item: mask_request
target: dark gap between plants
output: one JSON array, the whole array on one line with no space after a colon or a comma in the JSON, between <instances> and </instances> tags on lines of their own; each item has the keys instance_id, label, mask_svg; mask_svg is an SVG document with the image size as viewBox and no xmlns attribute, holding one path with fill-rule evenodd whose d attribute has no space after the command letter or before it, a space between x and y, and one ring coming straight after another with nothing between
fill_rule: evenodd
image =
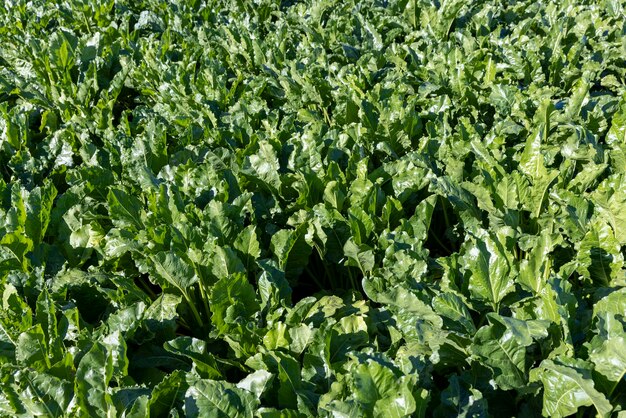
<instances>
[{"instance_id":1,"label":"dark gap between plants","mask_svg":"<svg viewBox=\"0 0 626 418\"><path fill-rule=\"evenodd\" d=\"M458 231L455 231L457 225L460 225L460 221L456 213L448 202L442 204L442 199L438 198L433 213L427 238L424 247L430 249L430 256L434 258L445 257L449 256L454 253L458 252L462 241Z\"/></svg>"},{"instance_id":2,"label":"dark gap between plants","mask_svg":"<svg viewBox=\"0 0 626 418\"><path fill-rule=\"evenodd\" d=\"M364 293L361 282L363 278L362 273L355 268L340 265L323 260L316 251L313 251L310 256L306 267L292 285L292 300L294 304L306 297L315 295L319 293L342 293L346 291L354 290L363 295Z\"/></svg>"}]
</instances>

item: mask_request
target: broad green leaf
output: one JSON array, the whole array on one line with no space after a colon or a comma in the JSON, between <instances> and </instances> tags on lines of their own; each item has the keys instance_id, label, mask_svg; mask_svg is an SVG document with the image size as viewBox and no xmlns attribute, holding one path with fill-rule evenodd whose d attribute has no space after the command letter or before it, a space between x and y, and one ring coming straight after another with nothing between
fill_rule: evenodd
<instances>
[{"instance_id":1,"label":"broad green leaf","mask_svg":"<svg viewBox=\"0 0 626 418\"><path fill-rule=\"evenodd\" d=\"M622 267L624 263L624 259L623 254L619 251L620 245L616 241L612 230L607 223L597 220L591 224L589 230L578 245L579 248L577 258L577 271L587 278L597 283L604 285L609 285L612 283L619 283L623 278Z\"/></svg>"},{"instance_id":2,"label":"broad green leaf","mask_svg":"<svg viewBox=\"0 0 626 418\"><path fill-rule=\"evenodd\" d=\"M46 288L44 288L38 297L37 302L36 317L44 332L49 351L50 361L53 363L62 357L62 345L58 333L58 324L56 316L57 314L55 304Z\"/></svg>"},{"instance_id":3,"label":"broad green leaf","mask_svg":"<svg viewBox=\"0 0 626 418\"><path fill-rule=\"evenodd\" d=\"M460 417L489 417L487 401L479 390L472 387L467 387L465 383L459 379L458 375L453 374L450 379L450 383L446 389L441 392L441 404L435 411L435 417L455 416Z\"/></svg>"},{"instance_id":4,"label":"broad green leaf","mask_svg":"<svg viewBox=\"0 0 626 418\"><path fill-rule=\"evenodd\" d=\"M611 148L611 165L616 173L625 173L626 171L624 167L626 163L626 100L622 98L618 111L613 115L610 128L606 135L606 141Z\"/></svg>"},{"instance_id":5,"label":"broad green leaf","mask_svg":"<svg viewBox=\"0 0 626 418\"><path fill-rule=\"evenodd\" d=\"M626 193L624 190L626 183L626 178L623 173L621 176L613 176L605 181L596 191L594 202L597 206L598 213L611 227L616 240L620 247L626 244Z\"/></svg>"},{"instance_id":6,"label":"broad green leaf","mask_svg":"<svg viewBox=\"0 0 626 418\"><path fill-rule=\"evenodd\" d=\"M542 209L547 190L550 185L557 176L558 172L554 170L548 170L545 165L544 158L542 151L542 144L546 142L550 132L550 121L551 113L555 110L552 102L548 100L544 100L537 110L534 120L536 127L526 142L525 147L520 160L520 170L531 179L532 185L530 207L535 217L538 217Z\"/></svg>"},{"instance_id":7,"label":"broad green leaf","mask_svg":"<svg viewBox=\"0 0 626 418\"><path fill-rule=\"evenodd\" d=\"M183 402L187 389L189 385L182 370L177 370L166 376L159 384L154 387L150 396L149 405L150 416L166 416L176 411L176 405Z\"/></svg>"},{"instance_id":8,"label":"broad green leaf","mask_svg":"<svg viewBox=\"0 0 626 418\"><path fill-rule=\"evenodd\" d=\"M623 381L626 374L626 356L624 349L626 342L626 333L622 330L621 335L610 335L605 339L599 339L591 342L593 349L589 354L590 360L594 363L596 371L604 376L613 383L611 393L615 390L618 384Z\"/></svg>"},{"instance_id":9,"label":"broad green leaf","mask_svg":"<svg viewBox=\"0 0 626 418\"><path fill-rule=\"evenodd\" d=\"M460 184L456 184L450 177L440 177L432 180L437 192L450 202L455 209L460 212L462 218L467 228L472 229L478 226L476 221L481 218L481 214L473 196L464 188Z\"/></svg>"},{"instance_id":10,"label":"broad green leaf","mask_svg":"<svg viewBox=\"0 0 626 418\"><path fill-rule=\"evenodd\" d=\"M526 385L528 380L527 371L526 347L528 343L522 339L517 337L500 324L495 324L480 328L475 335L471 351L480 359L482 363L492 368L494 372L494 377L498 386L504 390L517 389L521 388Z\"/></svg>"},{"instance_id":11,"label":"broad green leaf","mask_svg":"<svg viewBox=\"0 0 626 418\"><path fill-rule=\"evenodd\" d=\"M513 209L517 209L519 205L519 193L517 185L517 181L511 176L506 175L498 182L496 186L497 194L495 197L496 201L501 202L503 208Z\"/></svg>"},{"instance_id":12,"label":"broad green leaf","mask_svg":"<svg viewBox=\"0 0 626 418\"><path fill-rule=\"evenodd\" d=\"M518 281L522 286L536 294L540 292L541 288L545 285L549 274L550 274L551 260L548 255L553 249L555 244L552 239L551 234L544 232L538 236L534 245L528 253L527 258L521 261Z\"/></svg>"},{"instance_id":13,"label":"broad green leaf","mask_svg":"<svg viewBox=\"0 0 626 418\"><path fill-rule=\"evenodd\" d=\"M297 408L298 406L297 394L302 385L301 376L300 364L290 356L282 355L276 355L276 361L278 374L277 374L280 384L278 391L278 402L281 407L292 408Z\"/></svg>"},{"instance_id":14,"label":"broad green leaf","mask_svg":"<svg viewBox=\"0 0 626 418\"><path fill-rule=\"evenodd\" d=\"M271 239L271 248L278 260L280 268L284 270L288 279L295 279L304 269L308 263L309 256L312 250L311 246L306 242L305 237L307 230L307 225L301 224L294 230L282 230L273 235Z\"/></svg>"},{"instance_id":15,"label":"broad green leaf","mask_svg":"<svg viewBox=\"0 0 626 418\"><path fill-rule=\"evenodd\" d=\"M135 399L131 406L127 411L125 415L128 418L143 418L149 415L149 399L148 395L142 395Z\"/></svg>"},{"instance_id":16,"label":"broad green leaf","mask_svg":"<svg viewBox=\"0 0 626 418\"><path fill-rule=\"evenodd\" d=\"M550 117L555 108L550 100L543 100L536 112L534 121L537 125L535 130L531 136L527 139L524 150L521 157L520 164L520 170L534 181L546 175L547 174L543 155L541 152L542 143L546 141L550 131Z\"/></svg>"},{"instance_id":17,"label":"broad green leaf","mask_svg":"<svg viewBox=\"0 0 626 418\"><path fill-rule=\"evenodd\" d=\"M186 357L192 360L192 364L202 376L213 379L218 379L223 377L215 358L210 352L207 352L207 345L205 342L192 337L180 336L165 343L164 348L169 352Z\"/></svg>"},{"instance_id":18,"label":"broad green leaf","mask_svg":"<svg viewBox=\"0 0 626 418\"><path fill-rule=\"evenodd\" d=\"M39 371L43 371L51 367L48 351L48 346L44 332L40 324L35 324L31 329L20 334L16 342L16 349L15 354L17 362L25 367L30 367Z\"/></svg>"},{"instance_id":19,"label":"broad green leaf","mask_svg":"<svg viewBox=\"0 0 626 418\"><path fill-rule=\"evenodd\" d=\"M422 240L426 240L431 223L433 214L438 196L433 195L425 199L419 203L415 211L415 213L409 220L410 223L413 229L413 233L415 237Z\"/></svg>"},{"instance_id":20,"label":"broad green leaf","mask_svg":"<svg viewBox=\"0 0 626 418\"><path fill-rule=\"evenodd\" d=\"M269 329L263 338L263 343L265 347L269 350L275 350L281 348L289 348L290 342L287 332L287 326L282 322L278 322L272 325L274 326L270 329Z\"/></svg>"},{"instance_id":21,"label":"broad green leaf","mask_svg":"<svg viewBox=\"0 0 626 418\"><path fill-rule=\"evenodd\" d=\"M6 273L12 270L18 270L27 271L28 269L29 261L26 255L29 251L33 249L33 242L28 238L21 234L13 233L7 233L0 240L0 273Z\"/></svg>"},{"instance_id":22,"label":"broad green leaf","mask_svg":"<svg viewBox=\"0 0 626 418\"><path fill-rule=\"evenodd\" d=\"M155 281L163 286L172 287L176 288L182 295L187 295L190 290L190 287L199 280L193 269L188 263L176 254L172 252L160 252L149 257L153 267L153 277Z\"/></svg>"},{"instance_id":23,"label":"broad green leaf","mask_svg":"<svg viewBox=\"0 0 626 418\"><path fill-rule=\"evenodd\" d=\"M279 269L274 261L263 259L259 263L263 271L257 281L258 292L261 300L260 304L262 309L270 308L273 309L281 305L290 304L292 291L285 277L284 272Z\"/></svg>"},{"instance_id":24,"label":"broad green leaf","mask_svg":"<svg viewBox=\"0 0 626 418\"><path fill-rule=\"evenodd\" d=\"M164 293L155 300L143 313L143 322L145 327L152 333L161 333L165 335L171 336L174 334L176 327L176 323L175 321L178 317L177 308L181 302L182 298L180 296Z\"/></svg>"},{"instance_id":25,"label":"broad green leaf","mask_svg":"<svg viewBox=\"0 0 626 418\"><path fill-rule=\"evenodd\" d=\"M108 330L111 333L120 332L128 338L133 336L139 327L141 327L146 307L143 301L120 309L108 317L106 322Z\"/></svg>"},{"instance_id":26,"label":"broad green leaf","mask_svg":"<svg viewBox=\"0 0 626 418\"><path fill-rule=\"evenodd\" d=\"M594 364L596 371L604 376L611 382L609 396L616 389L618 384L623 381L626 374L626 357L623 348L626 343L626 331L623 323L619 316L626 311L626 293L623 291L617 291L610 294L595 304L594 309L594 313L597 333L589 343L589 358Z\"/></svg>"},{"instance_id":27,"label":"broad green leaf","mask_svg":"<svg viewBox=\"0 0 626 418\"><path fill-rule=\"evenodd\" d=\"M55 377L50 375L29 370L17 372L16 379L22 382L24 386L24 390L20 394L20 399L27 411L32 416L38 416L61 417L66 416L71 401L73 396L72 386L70 382Z\"/></svg>"},{"instance_id":28,"label":"broad green leaf","mask_svg":"<svg viewBox=\"0 0 626 418\"><path fill-rule=\"evenodd\" d=\"M331 363L337 362L341 362L350 351L358 349L368 343L369 339L367 324L361 316L352 315L341 318L331 329L329 337L327 337L327 357Z\"/></svg>"},{"instance_id":29,"label":"broad green leaf","mask_svg":"<svg viewBox=\"0 0 626 418\"><path fill-rule=\"evenodd\" d=\"M463 258L464 268L470 273L469 282L469 290L477 299L482 300L490 304L493 309L496 313L501 302L506 295L514 290L514 283L511 276L512 269L510 257L503 245L495 235L491 235L483 234L483 237L475 237L466 248Z\"/></svg>"},{"instance_id":30,"label":"broad green leaf","mask_svg":"<svg viewBox=\"0 0 626 418\"><path fill-rule=\"evenodd\" d=\"M348 217L353 236L353 238L357 244L365 244L370 236L374 232L375 226L373 220L364 210L358 207L351 207L348 213Z\"/></svg>"},{"instance_id":31,"label":"broad green leaf","mask_svg":"<svg viewBox=\"0 0 626 418\"><path fill-rule=\"evenodd\" d=\"M25 200L26 217L25 232L28 237L33 241L34 245L41 243L46 233L47 228L50 221L50 215L55 197L57 196L57 191L52 182L46 181L44 185L30 192Z\"/></svg>"},{"instance_id":32,"label":"broad green leaf","mask_svg":"<svg viewBox=\"0 0 626 418\"><path fill-rule=\"evenodd\" d=\"M254 289L243 275L238 274L230 277L225 277L219 280L214 286L210 295L209 305L212 313L211 320L220 334L228 333L228 331L242 321L247 322L250 318L259 308L258 302L256 301Z\"/></svg>"},{"instance_id":33,"label":"broad green leaf","mask_svg":"<svg viewBox=\"0 0 626 418\"><path fill-rule=\"evenodd\" d=\"M346 264L353 266L358 267L364 276L373 270L375 263L375 259L373 250L365 244L357 245L351 238L344 244L343 251L348 260Z\"/></svg>"},{"instance_id":34,"label":"broad green leaf","mask_svg":"<svg viewBox=\"0 0 626 418\"><path fill-rule=\"evenodd\" d=\"M106 347L100 343L96 342L89 351L83 357L78 365L76 372L75 389L76 397L80 410L80 416L98 416L112 418L116 416L116 411L113 405L109 387L109 383L113 374L113 358L107 351Z\"/></svg>"},{"instance_id":35,"label":"broad green leaf","mask_svg":"<svg viewBox=\"0 0 626 418\"><path fill-rule=\"evenodd\" d=\"M324 201L336 210L341 211L344 205L346 198L345 192L341 186L337 181L329 181L326 185L324 191Z\"/></svg>"},{"instance_id":36,"label":"broad green leaf","mask_svg":"<svg viewBox=\"0 0 626 418\"><path fill-rule=\"evenodd\" d=\"M257 239L257 236L255 231L255 227L251 225L242 230L242 231L237 237L234 243L234 248L239 251L255 260L261 255L260 245ZM250 263L247 263L248 268Z\"/></svg>"},{"instance_id":37,"label":"broad green leaf","mask_svg":"<svg viewBox=\"0 0 626 418\"><path fill-rule=\"evenodd\" d=\"M277 194L281 186L281 182L279 174L280 168L278 158L274 149L271 144L265 141L261 141L259 144L259 148L258 153L248 156L244 168L245 172L249 174L254 181L258 181L266 185L272 192Z\"/></svg>"},{"instance_id":38,"label":"broad green leaf","mask_svg":"<svg viewBox=\"0 0 626 418\"><path fill-rule=\"evenodd\" d=\"M112 222L118 227L122 229L130 227L140 230L144 228L144 224L142 218L142 205L138 198L129 194L124 191L119 189L111 188L107 196L108 207Z\"/></svg>"},{"instance_id":39,"label":"broad green leaf","mask_svg":"<svg viewBox=\"0 0 626 418\"><path fill-rule=\"evenodd\" d=\"M376 416L404 417L412 415L416 408L416 404L409 387L412 383L410 378L406 377L398 379L394 372L376 361L372 361L365 364L361 364L356 368L354 376L354 395L356 400L360 402L365 410Z\"/></svg>"},{"instance_id":40,"label":"broad green leaf","mask_svg":"<svg viewBox=\"0 0 626 418\"><path fill-rule=\"evenodd\" d=\"M613 408L604 395L595 388L589 372L586 377L574 368L546 359L540 364L539 368L533 370L532 379L541 381L543 385L543 416L564 417L575 413L583 406L593 406L599 416L608 417Z\"/></svg>"},{"instance_id":41,"label":"broad green leaf","mask_svg":"<svg viewBox=\"0 0 626 418\"><path fill-rule=\"evenodd\" d=\"M50 39L50 50L49 52L52 64L64 70L73 64L75 58L73 48L71 44L76 44L76 37L69 31L64 30L55 32Z\"/></svg>"},{"instance_id":42,"label":"broad green leaf","mask_svg":"<svg viewBox=\"0 0 626 418\"><path fill-rule=\"evenodd\" d=\"M185 412L188 417L226 418L235 417L253 417L258 402L252 394L229 383L225 382L210 380L197 380L192 383L186 392L185 399Z\"/></svg>"},{"instance_id":43,"label":"broad green leaf","mask_svg":"<svg viewBox=\"0 0 626 418\"><path fill-rule=\"evenodd\" d=\"M255 395L255 396L258 401L271 383L274 376L270 373L264 370L258 370L250 374L240 381L237 385L238 388L243 389Z\"/></svg>"},{"instance_id":44,"label":"broad green leaf","mask_svg":"<svg viewBox=\"0 0 626 418\"><path fill-rule=\"evenodd\" d=\"M212 258L211 269L212 274L219 279L238 273L245 273L246 269L236 252L229 248L225 248L217 246L214 249L214 253Z\"/></svg>"},{"instance_id":45,"label":"broad green leaf","mask_svg":"<svg viewBox=\"0 0 626 418\"><path fill-rule=\"evenodd\" d=\"M128 373L129 362L127 356L128 347L124 338L119 330L117 330L101 339L101 343L106 349L109 354L113 368L113 377L121 378L127 375Z\"/></svg>"},{"instance_id":46,"label":"broad green leaf","mask_svg":"<svg viewBox=\"0 0 626 418\"><path fill-rule=\"evenodd\" d=\"M471 335L475 333L476 329L467 306L460 297L452 293L442 293L434 298L432 302L433 309L444 318L444 323L453 329L459 329L463 332L467 333Z\"/></svg>"}]
</instances>

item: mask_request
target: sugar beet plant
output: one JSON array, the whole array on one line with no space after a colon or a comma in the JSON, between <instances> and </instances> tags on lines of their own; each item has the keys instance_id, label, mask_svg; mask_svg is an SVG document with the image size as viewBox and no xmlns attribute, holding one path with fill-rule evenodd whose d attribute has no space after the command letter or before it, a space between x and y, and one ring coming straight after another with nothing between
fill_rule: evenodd
<instances>
[{"instance_id":1,"label":"sugar beet plant","mask_svg":"<svg viewBox=\"0 0 626 418\"><path fill-rule=\"evenodd\" d=\"M623 1L306 0L302 1L6 0L0 19L0 417L445 417L626 416L626 371L626 28Z\"/></svg>"}]
</instances>

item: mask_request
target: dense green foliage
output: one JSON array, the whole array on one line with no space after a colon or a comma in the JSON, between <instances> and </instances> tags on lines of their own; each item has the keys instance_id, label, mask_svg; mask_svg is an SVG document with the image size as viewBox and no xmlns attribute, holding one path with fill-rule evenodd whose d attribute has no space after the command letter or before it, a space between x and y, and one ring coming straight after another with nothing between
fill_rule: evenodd
<instances>
[{"instance_id":1,"label":"dense green foliage","mask_svg":"<svg viewBox=\"0 0 626 418\"><path fill-rule=\"evenodd\" d=\"M624 0L548 1L307 0L303 1L6 0L0 23L0 417L267 417L330 416L338 417L625 416L626 404L626 25Z\"/></svg>"}]
</instances>

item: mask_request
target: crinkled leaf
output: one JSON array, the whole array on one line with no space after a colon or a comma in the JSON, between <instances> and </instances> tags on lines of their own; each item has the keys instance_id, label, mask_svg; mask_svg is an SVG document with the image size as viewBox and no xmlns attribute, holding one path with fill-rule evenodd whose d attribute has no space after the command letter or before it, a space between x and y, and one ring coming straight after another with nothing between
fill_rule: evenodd
<instances>
[{"instance_id":1,"label":"crinkled leaf","mask_svg":"<svg viewBox=\"0 0 626 418\"><path fill-rule=\"evenodd\" d=\"M116 417L116 411L113 405L112 399L109 387L109 383L113 375L113 358L107 351L106 347L100 343L94 343L91 349L82 358L76 370L75 391L76 395L76 399L80 408L81 416L93 416Z\"/></svg>"},{"instance_id":2,"label":"crinkled leaf","mask_svg":"<svg viewBox=\"0 0 626 418\"><path fill-rule=\"evenodd\" d=\"M583 406L594 406L599 416L608 417L613 408L604 395L596 389L589 375L585 376L574 368L545 359L538 369L533 370L533 380L540 380L543 385L543 415L554 417L564 417L575 413Z\"/></svg>"},{"instance_id":3,"label":"crinkled leaf","mask_svg":"<svg viewBox=\"0 0 626 418\"><path fill-rule=\"evenodd\" d=\"M192 383L186 392L185 399L185 412L188 417L226 418L237 417L253 417L256 408L258 403L254 395L229 383L225 382L210 380L197 380Z\"/></svg>"},{"instance_id":4,"label":"crinkled leaf","mask_svg":"<svg viewBox=\"0 0 626 418\"><path fill-rule=\"evenodd\" d=\"M463 259L465 269L470 272L469 283L469 290L477 299L487 301L495 310L506 295L514 290L514 283L511 276L511 262L505 248L496 236L485 235L474 239L471 246L466 249Z\"/></svg>"}]
</instances>

